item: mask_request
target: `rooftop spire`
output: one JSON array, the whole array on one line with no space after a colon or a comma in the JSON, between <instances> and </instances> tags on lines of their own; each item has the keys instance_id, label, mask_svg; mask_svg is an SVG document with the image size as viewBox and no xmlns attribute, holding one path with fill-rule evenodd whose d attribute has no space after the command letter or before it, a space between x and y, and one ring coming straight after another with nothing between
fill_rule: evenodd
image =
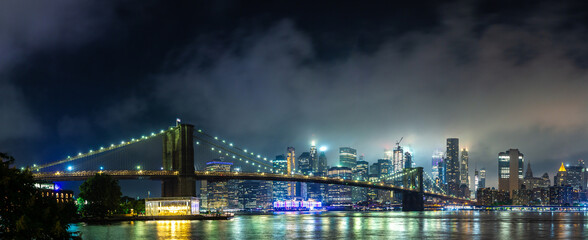
<instances>
[{"instance_id":1,"label":"rooftop spire","mask_svg":"<svg viewBox=\"0 0 588 240\"><path fill-rule=\"evenodd\" d=\"M533 175L530 164L530 160L528 163L527 170L525 174L525 178L524 176L525 179L532 178L533 178Z\"/></svg>"},{"instance_id":2,"label":"rooftop spire","mask_svg":"<svg viewBox=\"0 0 588 240\"><path fill-rule=\"evenodd\" d=\"M563 161L562 164L560 168L559 167L559 172L566 172L566 170L564 166Z\"/></svg>"}]
</instances>

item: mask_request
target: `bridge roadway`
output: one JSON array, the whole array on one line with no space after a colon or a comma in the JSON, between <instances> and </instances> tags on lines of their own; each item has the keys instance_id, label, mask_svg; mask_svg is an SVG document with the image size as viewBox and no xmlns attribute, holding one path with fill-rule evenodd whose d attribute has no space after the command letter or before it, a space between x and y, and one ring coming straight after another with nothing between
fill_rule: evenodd
<instances>
[{"instance_id":1,"label":"bridge roadway","mask_svg":"<svg viewBox=\"0 0 588 240\"><path fill-rule=\"evenodd\" d=\"M418 190L379 182L378 183L366 181L352 180L346 180L338 178L333 178L316 176L294 175L267 173L221 172L195 171L195 174L191 176L196 180L228 180L232 179L243 180L285 181L286 181L344 185L389 190L397 192L418 192ZM59 171L55 172L33 173L34 179L52 181L83 181L99 173L107 174L116 179L143 179L160 180L178 177L179 171L153 170L105 170L103 171L79 171L67 172ZM444 199L461 202L469 202L471 200L429 191L423 191L424 196Z\"/></svg>"}]
</instances>

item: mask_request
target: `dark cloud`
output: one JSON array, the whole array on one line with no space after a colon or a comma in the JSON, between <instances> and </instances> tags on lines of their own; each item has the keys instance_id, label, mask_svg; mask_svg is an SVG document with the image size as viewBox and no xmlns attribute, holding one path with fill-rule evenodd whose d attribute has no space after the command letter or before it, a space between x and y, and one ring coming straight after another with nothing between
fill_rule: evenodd
<instances>
[{"instance_id":1,"label":"dark cloud","mask_svg":"<svg viewBox=\"0 0 588 240\"><path fill-rule=\"evenodd\" d=\"M336 149L341 146L355 147L371 162L383 156L383 150L404 136L403 143L415 152L417 164L430 168L430 158L435 149L444 149L446 137L459 137L462 146L470 148L471 169L486 167L489 185L496 185L497 153L512 148L519 148L532 163L535 174L556 171L560 161L570 162L587 157L585 147L588 116L586 96L588 47L584 46L588 36L586 7L581 3L500 4L494 1L468 2L437 2L429 4L311 4L267 3L260 7L238 2L192 3L180 6L153 1L136 8L137 2L132 1L115 4L62 1L32 5L27 1L5 1L0 4L0 83L4 93L0 109L11 114L1 116L0 141L22 137L32 138L43 132L47 141L53 133L63 141L44 148L35 160L54 156L135 135L170 124L177 117L270 157L283 153L287 146L294 146L301 153L312 139L330 147L329 164L337 164Z\"/></svg>"}]
</instances>

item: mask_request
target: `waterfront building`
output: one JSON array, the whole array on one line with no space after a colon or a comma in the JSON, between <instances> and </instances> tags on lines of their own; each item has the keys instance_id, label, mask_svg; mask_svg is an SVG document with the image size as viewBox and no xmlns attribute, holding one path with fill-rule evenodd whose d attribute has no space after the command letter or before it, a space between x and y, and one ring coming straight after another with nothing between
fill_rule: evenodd
<instances>
[{"instance_id":1,"label":"waterfront building","mask_svg":"<svg viewBox=\"0 0 588 240\"><path fill-rule=\"evenodd\" d=\"M549 187L550 201L550 205L555 206L571 206L573 202L573 198L572 197L573 193L573 189L572 186L566 185L568 186L562 186L556 185L558 186L553 186Z\"/></svg>"},{"instance_id":2,"label":"waterfront building","mask_svg":"<svg viewBox=\"0 0 588 240\"><path fill-rule=\"evenodd\" d=\"M469 153L466 147L461 150L460 165L460 179L461 185L464 185L468 186L470 185L469 180L469 167L468 169L469 161Z\"/></svg>"},{"instance_id":3,"label":"waterfront building","mask_svg":"<svg viewBox=\"0 0 588 240\"><path fill-rule=\"evenodd\" d=\"M145 212L146 216L170 216L191 215L195 215L199 214L199 202L197 198L193 197L166 197L162 198L149 198L145 199Z\"/></svg>"},{"instance_id":4,"label":"waterfront building","mask_svg":"<svg viewBox=\"0 0 588 240\"><path fill-rule=\"evenodd\" d=\"M313 201L311 200L307 201L293 200L290 200L286 201L277 201L273 203L273 206L274 210L279 211L308 211L316 209L321 209L322 207L322 203L318 201Z\"/></svg>"},{"instance_id":5,"label":"waterfront building","mask_svg":"<svg viewBox=\"0 0 588 240\"><path fill-rule=\"evenodd\" d=\"M508 151L499 153L498 160L499 189L503 191L510 192L512 198L512 190L519 190L522 182L523 177L523 173L524 155L520 153L518 149L509 149Z\"/></svg>"},{"instance_id":6,"label":"waterfront building","mask_svg":"<svg viewBox=\"0 0 588 240\"><path fill-rule=\"evenodd\" d=\"M243 210L251 212L252 211L260 211L269 210L273 207L272 204L273 203L271 194L272 182L255 180L248 180L246 181L242 181L240 185L240 189L238 198Z\"/></svg>"},{"instance_id":7,"label":"waterfront building","mask_svg":"<svg viewBox=\"0 0 588 240\"><path fill-rule=\"evenodd\" d=\"M340 147L339 152L339 156L340 166L345 167L351 169L356 166L357 158L357 150L349 147Z\"/></svg>"},{"instance_id":8,"label":"waterfront building","mask_svg":"<svg viewBox=\"0 0 588 240\"><path fill-rule=\"evenodd\" d=\"M327 200L330 206L352 206L352 202L351 187L339 185L329 184L328 187L328 195ZM333 167L328 170L328 177L335 178L348 179L352 179L352 172L351 168L345 167Z\"/></svg>"},{"instance_id":9,"label":"waterfront building","mask_svg":"<svg viewBox=\"0 0 588 240\"><path fill-rule=\"evenodd\" d=\"M460 179L460 172L459 149L459 138L447 138L446 145L446 152L445 167L446 165L445 174L445 179L447 183L447 192L452 195L459 195Z\"/></svg>"},{"instance_id":10,"label":"waterfront building","mask_svg":"<svg viewBox=\"0 0 588 240\"><path fill-rule=\"evenodd\" d=\"M485 168L481 168L479 173L480 175L478 186L478 188L486 188L486 183L485 185L486 179L486 170Z\"/></svg>"},{"instance_id":11,"label":"waterfront building","mask_svg":"<svg viewBox=\"0 0 588 240\"><path fill-rule=\"evenodd\" d=\"M274 181L273 184L273 201L280 201L287 200L288 198L288 182L280 181ZM285 174L287 171L287 160L285 156L283 155L277 155L274 161L273 162L273 166L274 170L276 173Z\"/></svg>"},{"instance_id":12,"label":"waterfront building","mask_svg":"<svg viewBox=\"0 0 588 240\"><path fill-rule=\"evenodd\" d=\"M485 206L496 205L509 205L512 203L509 192L503 191L497 189L491 188L479 188L477 192L476 193L477 205Z\"/></svg>"},{"instance_id":13,"label":"waterfront building","mask_svg":"<svg viewBox=\"0 0 588 240\"><path fill-rule=\"evenodd\" d=\"M34 183L34 187L40 192L42 197L45 198L49 198L54 199L59 203L63 203L72 202L74 193L72 190L66 190L60 189L60 187L54 183L50 182L39 181Z\"/></svg>"},{"instance_id":14,"label":"waterfront building","mask_svg":"<svg viewBox=\"0 0 588 240\"><path fill-rule=\"evenodd\" d=\"M204 208L212 212L221 212L228 209L229 203L229 195L228 180L221 180L211 181L203 180L202 182L201 195L206 195L206 202ZM212 172L230 172L232 167L233 163L229 162L225 162L220 159L216 159L206 163L205 171Z\"/></svg>"}]
</instances>

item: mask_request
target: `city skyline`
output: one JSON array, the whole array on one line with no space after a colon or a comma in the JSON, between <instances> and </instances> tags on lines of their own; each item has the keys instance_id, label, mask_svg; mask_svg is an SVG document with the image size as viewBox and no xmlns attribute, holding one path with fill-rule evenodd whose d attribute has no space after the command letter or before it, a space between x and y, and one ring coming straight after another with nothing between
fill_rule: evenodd
<instances>
[{"instance_id":1,"label":"city skyline","mask_svg":"<svg viewBox=\"0 0 588 240\"><path fill-rule=\"evenodd\" d=\"M67 1L53 4L37 3L7 1L0 4L2 25L0 32L0 86L4 92L0 125L0 143L2 150L16 156L18 166L52 161L80 152L172 125L177 117L270 157L281 154L286 146L305 147L312 140L328 147L329 166L337 159L335 149L345 146L356 148L370 164L382 157L384 149L393 149L397 140L403 137L403 144L411 149L415 163L430 172L431 156L436 149L445 149L445 138L460 138L460 146L469 148L469 176L473 175L473 165L487 168L487 186L497 186L497 153L512 148L520 149L537 173L555 174L560 162L571 163L588 158L588 151L583 144L588 141L588 114L585 108L588 72L586 62L586 7L572 3L506 5L486 3L432 2L428 4L407 3L386 6L337 3L337 11L329 11L334 3L314 4L268 3L257 9L243 3L222 4L196 2L174 7L158 1L137 9L135 3L86 3Z\"/></svg>"}]
</instances>

